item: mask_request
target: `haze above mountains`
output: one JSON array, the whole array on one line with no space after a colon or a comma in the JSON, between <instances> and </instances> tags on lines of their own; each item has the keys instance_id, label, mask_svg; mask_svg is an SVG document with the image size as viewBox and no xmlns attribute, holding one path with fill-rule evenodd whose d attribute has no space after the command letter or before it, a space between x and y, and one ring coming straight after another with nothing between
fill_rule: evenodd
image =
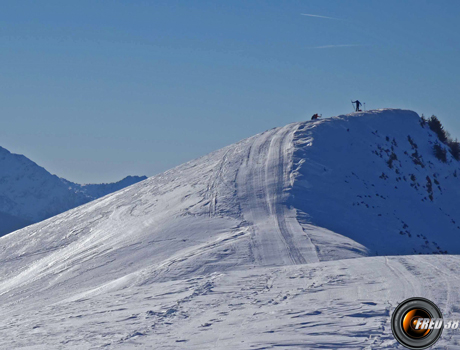
<instances>
[{"instance_id":1,"label":"haze above mountains","mask_svg":"<svg viewBox=\"0 0 460 350\"><path fill-rule=\"evenodd\" d=\"M444 163L432 154L437 137L414 111L385 109L292 124L264 132L111 194L0 238L0 299L5 317L0 321L4 343L10 348L115 348L214 349L337 348L383 349L396 347L389 325L389 312L404 298L415 295L428 297L439 304L449 317L458 317L459 257L450 255L460 253L460 163L449 155ZM439 344L458 350L459 336L452 334L443 338ZM77 185L77 194L92 195ZM426 258L413 254L438 254Z\"/></svg>"}]
</instances>

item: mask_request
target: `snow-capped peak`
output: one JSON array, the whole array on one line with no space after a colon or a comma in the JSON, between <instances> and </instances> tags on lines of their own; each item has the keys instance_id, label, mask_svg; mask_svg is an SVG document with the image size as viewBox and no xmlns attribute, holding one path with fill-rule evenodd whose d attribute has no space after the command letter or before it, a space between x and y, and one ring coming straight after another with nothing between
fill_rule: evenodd
<instances>
[{"instance_id":1,"label":"snow-capped peak","mask_svg":"<svg viewBox=\"0 0 460 350\"><path fill-rule=\"evenodd\" d=\"M0 147L0 213L3 219L0 223L0 234L4 234L18 228L23 227L31 223L40 221L125 187L145 179L147 177L128 177L121 181L113 184L91 185L79 185L53 175L23 155L14 154L5 149Z\"/></svg>"}]
</instances>

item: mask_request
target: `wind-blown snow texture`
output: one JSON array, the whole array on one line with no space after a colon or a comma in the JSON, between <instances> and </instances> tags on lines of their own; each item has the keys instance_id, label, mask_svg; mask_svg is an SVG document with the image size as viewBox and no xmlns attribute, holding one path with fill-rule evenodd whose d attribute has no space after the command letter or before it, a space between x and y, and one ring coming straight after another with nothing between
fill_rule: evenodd
<instances>
[{"instance_id":1,"label":"wind-blown snow texture","mask_svg":"<svg viewBox=\"0 0 460 350\"><path fill-rule=\"evenodd\" d=\"M102 198L1 238L0 243L0 300L4 317L0 321L4 344L9 348L91 348L232 349L313 348L368 349L397 347L389 326L389 314L399 301L412 296L425 296L438 303L447 316L458 317L459 257L453 256L365 257L369 255L460 252L459 205L459 163L451 159L446 165L433 157L431 149L435 136L412 111L379 110L316 121L292 124L257 135ZM454 332L443 336L439 344L460 350L458 335Z\"/></svg>"},{"instance_id":2,"label":"wind-blown snow texture","mask_svg":"<svg viewBox=\"0 0 460 350\"><path fill-rule=\"evenodd\" d=\"M11 153L5 149L0 147L0 236L36 222L40 221L116 191L145 179L146 177L129 176L119 182L111 184L85 185L79 185L53 175L24 156Z\"/></svg>"}]
</instances>

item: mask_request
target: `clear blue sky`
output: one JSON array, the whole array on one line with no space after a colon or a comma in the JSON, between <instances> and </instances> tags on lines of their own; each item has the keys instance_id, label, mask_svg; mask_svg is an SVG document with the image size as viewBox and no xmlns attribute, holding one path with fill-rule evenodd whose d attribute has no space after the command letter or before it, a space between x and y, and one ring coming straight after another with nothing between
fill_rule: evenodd
<instances>
[{"instance_id":1,"label":"clear blue sky","mask_svg":"<svg viewBox=\"0 0 460 350\"><path fill-rule=\"evenodd\" d=\"M460 0L435 0L289 1L126 1L19 1L3 1L0 16L0 90L0 145L15 153L24 154L53 173L70 180L83 183L115 181L128 174L153 175L186 161L270 128L309 118L314 113L322 113L324 117L352 112L351 99L360 99L369 108L409 108L426 115L437 114L454 137L460 137L459 99L460 65Z\"/></svg>"}]
</instances>

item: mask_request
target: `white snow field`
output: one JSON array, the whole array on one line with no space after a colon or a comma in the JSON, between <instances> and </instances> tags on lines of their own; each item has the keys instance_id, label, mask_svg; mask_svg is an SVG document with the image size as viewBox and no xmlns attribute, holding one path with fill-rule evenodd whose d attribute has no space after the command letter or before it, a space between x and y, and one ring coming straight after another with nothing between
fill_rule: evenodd
<instances>
[{"instance_id":1,"label":"white snow field","mask_svg":"<svg viewBox=\"0 0 460 350\"><path fill-rule=\"evenodd\" d=\"M389 316L396 305L407 297L424 296L436 302L447 317L459 317L460 258L454 255L460 253L460 163L448 156L448 163L442 163L431 154L436 137L414 112L401 110L378 110L319 120L292 124L257 135L70 211L0 238L0 300L2 307L0 348L11 349L306 349L378 349L399 348L391 333ZM460 349L458 331L446 331L437 345L441 348ZM408 255L433 252L439 255Z\"/></svg>"}]
</instances>

